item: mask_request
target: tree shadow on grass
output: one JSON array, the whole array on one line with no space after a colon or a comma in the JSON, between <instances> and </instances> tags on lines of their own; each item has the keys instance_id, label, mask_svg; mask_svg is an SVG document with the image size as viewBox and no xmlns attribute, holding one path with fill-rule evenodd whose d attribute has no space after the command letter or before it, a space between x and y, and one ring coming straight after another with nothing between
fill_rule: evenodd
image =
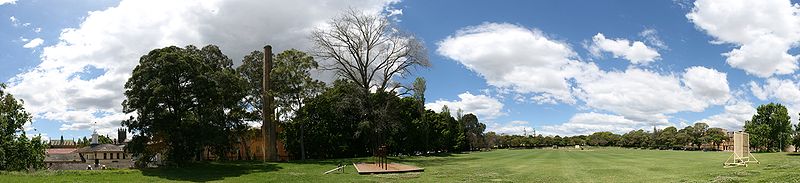
<instances>
[{"instance_id":1,"label":"tree shadow on grass","mask_svg":"<svg viewBox=\"0 0 800 183\"><path fill-rule=\"evenodd\" d=\"M146 169L142 169L143 176L152 176L170 180L179 181L204 182L222 180L229 177L238 177L246 174L276 171L282 168L274 164L270 163L252 162L212 162L208 163L200 163L188 165L180 167L170 167Z\"/></svg>"},{"instance_id":2,"label":"tree shadow on grass","mask_svg":"<svg viewBox=\"0 0 800 183\"><path fill-rule=\"evenodd\" d=\"M800 153L788 153L785 155L792 156L800 156Z\"/></svg>"}]
</instances>

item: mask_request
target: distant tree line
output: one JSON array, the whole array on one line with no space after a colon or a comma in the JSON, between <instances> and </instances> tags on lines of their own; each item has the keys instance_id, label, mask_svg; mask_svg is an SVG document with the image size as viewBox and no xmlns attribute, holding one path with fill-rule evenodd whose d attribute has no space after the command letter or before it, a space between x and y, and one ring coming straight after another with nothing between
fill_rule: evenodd
<instances>
[{"instance_id":1,"label":"distant tree line","mask_svg":"<svg viewBox=\"0 0 800 183\"><path fill-rule=\"evenodd\" d=\"M564 137L557 135L553 136L533 135L526 136L518 135L497 135L493 132L489 132L489 144L495 147L502 148L550 147L553 146L572 146L576 145L589 146L613 146L639 148L666 149L700 149L702 144L711 144L719 148L723 141L728 139L722 128L709 128L707 124L703 123L696 123L679 130L673 126L659 130L654 128L654 131L634 130L621 135L610 132L596 132L589 135L565 136Z\"/></svg>"},{"instance_id":2,"label":"distant tree line","mask_svg":"<svg viewBox=\"0 0 800 183\"><path fill-rule=\"evenodd\" d=\"M730 139L722 128L710 127L705 123L697 123L680 129L672 126L651 131L640 130L633 130L624 134L615 134L611 132L596 132L589 135L565 136L545 136L539 135L535 136L509 135L504 134L498 135L493 132L489 132L485 135L489 146L499 148L522 148L581 145L598 146L613 146L639 148L664 149L681 149L700 150L703 144L710 144L716 149L722 149L721 145ZM750 135L749 142L753 151L777 152L782 150L789 145L794 145L796 152L800 146L800 123L792 127L786 108L780 104L771 103L759 106L752 119L745 122L744 131Z\"/></svg>"}]
</instances>

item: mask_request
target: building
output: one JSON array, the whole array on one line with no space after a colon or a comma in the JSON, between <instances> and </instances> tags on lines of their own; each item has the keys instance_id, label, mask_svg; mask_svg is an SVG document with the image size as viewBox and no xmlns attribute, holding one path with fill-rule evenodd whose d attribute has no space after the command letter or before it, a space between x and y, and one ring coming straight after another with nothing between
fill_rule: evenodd
<instances>
[{"instance_id":1,"label":"building","mask_svg":"<svg viewBox=\"0 0 800 183\"><path fill-rule=\"evenodd\" d=\"M78 144L73 142L55 141L50 141L51 148L47 149L44 162L48 169L60 170L73 169L88 169L89 166L93 169L98 169L103 167L110 168L130 168L134 164L130 154L124 151L126 134L126 129L118 129L118 139L112 144L102 144L98 141L99 136L95 131L92 135L91 143L87 146L78 149Z\"/></svg>"}]
</instances>

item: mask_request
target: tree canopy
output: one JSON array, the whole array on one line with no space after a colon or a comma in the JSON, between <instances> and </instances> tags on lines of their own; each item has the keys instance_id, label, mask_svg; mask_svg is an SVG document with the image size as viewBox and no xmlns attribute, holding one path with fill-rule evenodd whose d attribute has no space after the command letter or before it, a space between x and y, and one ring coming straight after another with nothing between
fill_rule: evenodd
<instances>
[{"instance_id":1,"label":"tree canopy","mask_svg":"<svg viewBox=\"0 0 800 183\"><path fill-rule=\"evenodd\" d=\"M785 146L789 145L791 142L792 127L786 107L780 104L770 103L762 105L757 108L757 113L753 116L751 120L745 122L744 130L750 135L750 143L751 147L758 147L763 148L769 151L778 151L783 150Z\"/></svg>"},{"instance_id":2,"label":"tree canopy","mask_svg":"<svg viewBox=\"0 0 800 183\"><path fill-rule=\"evenodd\" d=\"M245 95L244 91L245 83L232 67L232 61L220 51L217 46L209 45L199 49L192 45L181 48L173 46L153 50L141 58L131 77L125 85L125 95L127 99L122 103L124 113L137 114L122 122L122 126L126 126L135 134L126 148L135 155L142 157L143 164L156 153L160 153L167 164L180 164L198 158L204 148L208 148L218 156L229 150L231 142L236 140L235 133L231 133L235 127L242 124L243 113L239 103Z\"/></svg>"},{"instance_id":3,"label":"tree canopy","mask_svg":"<svg viewBox=\"0 0 800 183\"><path fill-rule=\"evenodd\" d=\"M31 122L31 114L25 111L23 105L23 101L15 99L13 95L5 92L6 85L0 82L0 170L13 170L11 171L40 169L44 167L43 161L44 159L46 146L39 135L30 139L26 135L23 126L27 123Z\"/></svg>"}]
</instances>

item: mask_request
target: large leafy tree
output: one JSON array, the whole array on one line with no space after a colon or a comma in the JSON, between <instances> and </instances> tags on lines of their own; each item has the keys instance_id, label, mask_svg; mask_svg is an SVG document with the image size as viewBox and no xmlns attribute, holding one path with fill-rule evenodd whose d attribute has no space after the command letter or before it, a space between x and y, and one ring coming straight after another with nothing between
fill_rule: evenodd
<instances>
[{"instance_id":1,"label":"large leafy tree","mask_svg":"<svg viewBox=\"0 0 800 183\"><path fill-rule=\"evenodd\" d=\"M42 141L40 136L29 139L26 135L23 129L24 124L31 122L31 114L25 111L23 105L23 101L15 99L11 94L5 92L6 85L0 82L0 170L30 170L43 168L43 163L46 145Z\"/></svg>"},{"instance_id":2,"label":"large leafy tree","mask_svg":"<svg viewBox=\"0 0 800 183\"><path fill-rule=\"evenodd\" d=\"M712 143L715 147L719 148L723 141L728 139L727 135L723 129L722 128L718 128L714 127L716 128L708 128L704 137L702 138L706 138L703 141Z\"/></svg>"},{"instance_id":3,"label":"large leafy tree","mask_svg":"<svg viewBox=\"0 0 800 183\"><path fill-rule=\"evenodd\" d=\"M270 75L270 91L267 91L267 96L274 98L274 106L270 107L277 110L276 120L282 123L290 122L300 108L305 105L307 99L311 98L321 93L324 88L325 83L315 79L311 75L310 71L318 69L318 64L313 57L304 52L293 49L290 49L275 55L272 63ZM236 69L245 80L248 86L247 93L243 105L250 109L248 115L248 119L252 121L263 121L261 113L263 104L261 95L263 91L263 62L264 54L260 51L254 51L244 57L243 64ZM299 141L301 145L301 159L305 159L304 140L304 128L300 128L298 133L300 133L299 139L286 139Z\"/></svg>"},{"instance_id":4,"label":"large leafy tree","mask_svg":"<svg viewBox=\"0 0 800 183\"><path fill-rule=\"evenodd\" d=\"M478 117L471 113L467 114L460 118L460 122L464 127L464 134L466 138L467 142L466 144L467 150L474 150L486 146L483 140L484 136L483 133L486 128L486 125L478 121Z\"/></svg>"},{"instance_id":5,"label":"large leafy tree","mask_svg":"<svg viewBox=\"0 0 800 183\"><path fill-rule=\"evenodd\" d=\"M698 150L700 148L702 144L707 143L709 139L707 138L702 138L706 136L706 130L707 132L709 126L705 123L695 123L692 127L687 130L687 131L690 135L692 138L692 144L696 146L697 146Z\"/></svg>"},{"instance_id":6,"label":"large leafy tree","mask_svg":"<svg viewBox=\"0 0 800 183\"><path fill-rule=\"evenodd\" d=\"M192 45L181 48L173 46L153 50L141 57L138 65L125 85L125 94L127 98L122 104L124 113L135 114L130 119L123 121L122 125L127 127L135 134L127 147L129 151L142 158L141 163L146 163L154 154L161 153L166 163L178 165L198 158L206 147L219 157L225 158L224 153L231 149L237 138L235 128L242 125L243 110L239 103L245 95L244 91L245 83L232 67L232 61L220 51L217 46L209 45L199 49Z\"/></svg>"},{"instance_id":7,"label":"large leafy tree","mask_svg":"<svg viewBox=\"0 0 800 183\"><path fill-rule=\"evenodd\" d=\"M795 127L795 131L793 139L793 144L795 147L795 148L796 153L800 147L800 121Z\"/></svg>"},{"instance_id":8,"label":"large leafy tree","mask_svg":"<svg viewBox=\"0 0 800 183\"><path fill-rule=\"evenodd\" d=\"M757 112L750 120L745 122L744 130L749 133L751 146L756 147L761 147L771 151L781 151L786 145L790 144L792 129L790 118L788 115L787 109L782 104L770 103L768 104L762 105L757 108Z\"/></svg>"},{"instance_id":9,"label":"large leafy tree","mask_svg":"<svg viewBox=\"0 0 800 183\"><path fill-rule=\"evenodd\" d=\"M665 128L659 132L657 137L656 138L656 145L662 148L670 148L677 144L677 141L676 136L678 132L677 133L677 128L676 128L672 126Z\"/></svg>"},{"instance_id":10,"label":"large leafy tree","mask_svg":"<svg viewBox=\"0 0 800 183\"><path fill-rule=\"evenodd\" d=\"M338 80L334 82L333 87L328 89L316 97L306 100L306 104L298 110L292 123L286 123L285 134L287 148L292 155L297 156L301 156L301 141L287 139L299 139L301 134L301 129L305 129L304 149L306 157L321 158L336 158L360 156L364 155L368 152L364 145L366 135L360 129L359 124L363 118L361 110L359 106L363 99L357 96L358 89L355 84L342 80Z\"/></svg>"}]
</instances>

